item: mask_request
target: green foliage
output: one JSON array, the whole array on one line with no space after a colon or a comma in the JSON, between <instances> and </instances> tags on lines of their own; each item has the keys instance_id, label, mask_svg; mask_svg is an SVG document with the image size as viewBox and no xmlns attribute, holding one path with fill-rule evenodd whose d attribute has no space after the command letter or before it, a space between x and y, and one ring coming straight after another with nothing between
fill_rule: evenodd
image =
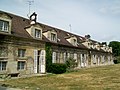
<instances>
[{"instance_id":1,"label":"green foliage","mask_svg":"<svg viewBox=\"0 0 120 90\"><path fill-rule=\"evenodd\" d=\"M45 47L46 53L46 71L48 72L50 67L52 63L52 53L51 44L50 43L46 43Z\"/></svg>"},{"instance_id":2,"label":"green foliage","mask_svg":"<svg viewBox=\"0 0 120 90\"><path fill-rule=\"evenodd\" d=\"M114 64L116 64L120 63L120 56L116 56L114 62Z\"/></svg>"},{"instance_id":3,"label":"green foliage","mask_svg":"<svg viewBox=\"0 0 120 90\"><path fill-rule=\"evenodd\" d=\"M71 71L75 69L74 68L78 65L77 64L76 60L72 58L68 58L66 61L67 69L67 71Z\"/></svg>"},{"instance_id":4,"label":"green foliage","mask_svg":"<svg viewBox=\"0 0 120 90\"><path fill-rule=\"evenodd\" d=\"M120 56L120 42L116 41L111 41L109 44L110 47L112 47L113 55L116 56Z\"/></svg>"},{"instance_id":5,"label":"green foliage","mask_svg":"<svg viewBox=\"0 0 120 90\"><path fill-rule=\"evenodd\" d=\"M116 64L120 63L120 42L116 41L111 41L109 44L110 47L112 47L112 49L114 57L114 63Z\"/></svg>"},{"instance_id":6,"label":"green foliage","mask_svg":"<svg viewBox=\"0 0 120 90\"><path fill-rule=\"evenodd\" d=\"M51 73L58 74L65 73L66 72L66 68L67 68L66 64L54 63L55 64L51 64L51 67L50 65L48 70L50 71L47 71Z\"/></svg>"}]
</instances>

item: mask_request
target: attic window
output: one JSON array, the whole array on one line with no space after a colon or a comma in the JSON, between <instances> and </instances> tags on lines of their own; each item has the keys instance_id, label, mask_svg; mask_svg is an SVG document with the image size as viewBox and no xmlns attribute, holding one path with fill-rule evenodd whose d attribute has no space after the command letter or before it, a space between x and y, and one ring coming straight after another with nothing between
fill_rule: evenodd
<instances>
[{"instance_id":1,"label":"attic window","mask_svg":"<svg viewBox=\"0 0 120 90\"><path fill-rule=\"evenodd\" d=\"M51 41L57 41L57 35L53 33L51 33Z\"/></svg>"},{"instance_id":2,"label":"attic window","mask_svg":"<svg viewBox=\"0 0 120 90\"><path fill-rule=\"evenodd\" d=\"M77 41L76 39L73 39L73 44L76 45Z\"/></svg>"},{"instance_id":3,"label":"attic window","mask_svg":"<svg viewBox=\"0 0 120 90\"><path fill-rule=\"evenodd\" d=\"M41 30L35 29L35 38L41 38Z\"/></svg>"},{"instance_id":4,"label":"attic window","mask_svg":"<svg viewBox=\"0 0 120 90\"><path fill-rule=\"evenodd\" d=\"M76 46L77 44L77 40L75 39L71 40L73 41L72 44Z\"/></svg>"},{"instance_id":5,"label":"attic window","mask_svg":"<svg viewBox=\"0 0 120 90\"><path fill-rule=\"evenodd\" d=\"M9 31L9 22L8 21L0 20L0 31L7 32Z\"/></svg>"}]
</instances>

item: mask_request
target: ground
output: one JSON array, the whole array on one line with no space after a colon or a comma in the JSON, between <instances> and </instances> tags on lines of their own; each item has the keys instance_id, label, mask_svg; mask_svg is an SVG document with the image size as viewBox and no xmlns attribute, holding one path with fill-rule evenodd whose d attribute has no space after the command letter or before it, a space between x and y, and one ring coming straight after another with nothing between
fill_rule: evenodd
<instances>
[{"instance_id":1,"label":"ground","mask_svg":"<svg viewBox=\"0 0 120 90\"><path fill-rule=\"evenodd\" d=\"M40 76L24 78L1 81L0 82L1 85L4 84L9 87L20 88L23 90L120 90L120 64L115 65L104 66L89 68L85 69L81 69L75 72L65 73L66 74L52 75Z\"/></svg>"}]
</instances>

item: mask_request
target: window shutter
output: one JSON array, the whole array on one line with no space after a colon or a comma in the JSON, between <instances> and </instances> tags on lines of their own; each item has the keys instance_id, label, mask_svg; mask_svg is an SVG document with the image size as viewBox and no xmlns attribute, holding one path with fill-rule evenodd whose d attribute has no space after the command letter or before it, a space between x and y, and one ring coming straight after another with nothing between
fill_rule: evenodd
<instances>
[{"instance_id":1,"label":"window shutter","mask_svg":"<svg viewBox=\"0 0 120 90\"><path fill-rule=\"evenodd\" d=\"M77 55L78 54L74 53L74 58L76 61L77 63Z\"/></svg>"},{"instance_id":2,"label":"window shutter","mask_svg":"<svg viewBox=\"0 0 120 90\"><path fill-rule=\"evenodd\" d=\"M67 57L70 58L70 53L69 54L68 52Z\"/></svg>"},{"instance_id":3,"label":"window shutter","mask_svg":"<svg viewBox=\"0 0 120 90\"><path fill-rule=\"evenodd\" d=\"M98 66L100 63L100 56L98 56Z\"/></svg>"},{"instance_id":4,"label":"window shutter","mask_svg":"<svg viewBox=\"0 0 120 90\"><path fill-rule=\"evenodd\" d=\"M41 72L41 73L45 73L45 53L46 55L45 50L41 50L40 58L41 66L41 70L40 68Z\"/></svg>"},{"instance_id":5,"label":"window shutter","mask_svg":"<svg viewBox=\"0 0 120 90\"><path fill-rule=\"evenodd\" d=\"M64 53L64 62L66 62L66 53Z\"/></svg>"},{"instance_id":6,"label":"window shutter","mask_svg":"<svg viewBox=\"0 0 120 90\"><path fill-rule=\"evenodd\" d=\"M82 57L80 57L81 59L81 67L84 67L84 54L79 55Z\"/></svg>"},{"instance_id":7,"label":"window shutter","mask_svg":"<svg viewBox=\"0 0 120 90\"><path fill-rule=\"evenodd\" d=\"M56 63L56 52L53 52L52 57L52 63Z\"/></svg>"},{"instance_id":8,"label":"window shutter","mask_svg":"<svg viewBox=\"0 0 120 90\"><path fill-rule=\"evenodd\" d=\"M105 56L102 56L102 61L104 64L105 60Z\"/></svg>"},{"instance_id":9,"label":"window shutter","mask_svg":"<svg viewBox=\"0 0 120 90\"><path fill-rule=\"evenodd\" d=\"M38 52L38 50L34 50L34 73L37 73L37 60L38 56L37 58Z\"/></svg>"},{"instance_id":10,"label":"window shutter","mask_svg":"<svg viewBox=\"0 0 120 90\"><path fill-rule=\"evenodd\" d=\"M87 54L84 54L84 65L87 66Z\"/></svg>"}]
</instances>

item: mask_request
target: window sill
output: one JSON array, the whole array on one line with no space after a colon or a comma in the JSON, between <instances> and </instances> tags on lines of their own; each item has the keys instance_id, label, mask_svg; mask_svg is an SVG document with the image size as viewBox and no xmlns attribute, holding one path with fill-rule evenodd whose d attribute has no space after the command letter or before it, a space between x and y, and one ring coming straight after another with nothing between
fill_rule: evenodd
<instances>
[{"instance_id":1,"label":"window sill","mask_svg":"<svg viewBox=\"0 0 120 90\"><path fill-rule=\"evenodd\" d=\"M25 71L25 69L18 69L18 71Z\"/></svg>"},{"instance_id":2,"label":"window sill","mask_svg":"<svg viewBox=\"0 0 120 90\"><path fill-rule=\"evenodd\" d=\"M21 60L27 60L27 57L19 57L16 59Z\"/></svg>"},{"instance_id":3,"label":"window sill","mask_svg":"<svg viewBox=\"0 0 120 90\"><path fill-rule=\"evenodd\" d=\"M8 59L8 57L0 57L0 59Z\"/></svg>"}]
</instances>

